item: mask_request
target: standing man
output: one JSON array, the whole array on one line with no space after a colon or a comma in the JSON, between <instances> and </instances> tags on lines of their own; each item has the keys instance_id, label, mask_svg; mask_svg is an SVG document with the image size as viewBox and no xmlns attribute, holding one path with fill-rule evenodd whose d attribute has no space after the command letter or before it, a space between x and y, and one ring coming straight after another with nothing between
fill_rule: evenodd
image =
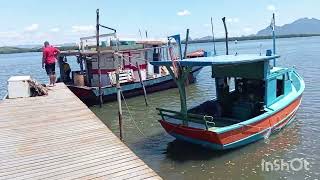
<instances>
[{"instance_id":1,"label":"standing man","mask_svg":"<svg viewBox=\"0 0 320 180\"><path fill-rule=\"evenodd\" d=\"M42 64L42 68L45 68L46 72L49 77L50 84L48 85L50 86L54 86L56 81L55 68L56 59L57 55L61 52L58 49L50 45L48 41L45 41L44 44L43 53Z\"/></svg>"}]
</instances>

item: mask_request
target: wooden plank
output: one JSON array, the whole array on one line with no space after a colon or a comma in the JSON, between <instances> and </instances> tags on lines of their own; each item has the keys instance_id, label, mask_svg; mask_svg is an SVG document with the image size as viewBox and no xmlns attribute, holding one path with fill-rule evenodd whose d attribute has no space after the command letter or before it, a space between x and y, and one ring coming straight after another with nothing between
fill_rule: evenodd
<instances>
[{"instance_id":1,"label":"wooden plank","mask_svg":"<svg viewBox=\"0 0 320 180\"><path fill-rule=\"evenodd\" d=\"M162 179L143 162L104 125L71 91L63 84L59 84L51 89L48 96L16 99L7 99L0 102L0 179L54 179L93 178L105 178L126 179L130 178L139 179L147 178Z\"/></svg>"},{"instance_id":2,"label":"wooden plank","mask_svg":"<svg viewBox=\"0 0 320 180\"><path fill-rule=\"evenodd\" d=\"M92 153L82 154L81 153L81 158L77 158L80 156L67 156L59 159L57 158L53 160L55 161L45 161L33 163L30 163L22 165L20 164L19 166L15 167L14 171L1 171L0 176L14 174L19 173L23 173L27 172L28 173L34 170L44 169L48 168L52 169L56 167L59 167L63 165L67 165L73 163L80 163L86 160L94 159L98 158L102 158L106 156L111 157L117 153L117 157L122 157L126 156L131 157L133 156L126 150L128 149L113 149L111 150L107 150L96 152L95 152L93 156Z\"/></svg>"},{"instance_id":3,"label":"wooden plank","mask_svg":"<svg viewBox=\"0 0 320 180\"><path fill-rule=\"evenodd\" d=\"M19 165L29 164L42 162L43 161L49 161L49 160L57 158L66 156L77 155L79 151L81 153L86 153L86 151L90 151L91 153L96 151L100 151L102 149L114 150L126 148L122 146L121 146L119 142L114 142L116 143L110 143L110 145L108 146L102 146L98 148L94 146L96 144L92 143L87 143L90 145L87 147L72 147L68 149L64 148L58 149L53 152L49 153L47 152L45 153L35 154L28 156L20 157L22 156L17 156L16 158L6 159L7 160L0 163L4 163L9 166L0 167L2 168L0 169L4 169L12 166Z\"/></svg>"},{"instance_id":4,"label":"wooden plank","mask_svg":"<svg viewBox=\"0 0 320 180\"><path fill-rule=\"evenodd\" d=\"M127 149L115 143L112 144L109 145L115 145L111 148L104 147L98 148L94 147L88 148L77 149L76 153L75 151L74 153L75 149L70 149L68 152L67 149L63 149L63 154L56 154L58 155L52 154L42 154L37 156L27 157L22 159L18 158L14 161L10 161L6 163L6 166L2 167L0 167L0 172L3 172L10 168L15 168L15 169L19 168L23 168L26 166L35 165L33 164L40 165L58 161L62 159L68 158L77 157L89 154L92 154L93 152L110 151L118 151L119 153L123 150L128 153Z\"/></svg>"}]
</instances>

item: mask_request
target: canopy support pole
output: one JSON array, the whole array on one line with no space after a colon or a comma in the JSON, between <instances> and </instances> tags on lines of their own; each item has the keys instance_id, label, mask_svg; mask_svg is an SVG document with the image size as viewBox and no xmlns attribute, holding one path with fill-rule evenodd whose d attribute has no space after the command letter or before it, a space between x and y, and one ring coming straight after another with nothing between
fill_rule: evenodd
<instances>
[{"instance_id":1,"label":"canopy support pole","mask_svg":"<svg viewBox=\"0 0 320 180\"><path fill-rule=\"evenodd\" d=\"M180 111L183 116L183 125L188 126L188 122L187 118L188 118L187 113L187 109L186 92L186 88L185 90L186 83L186 79L187 79L190 72L191 72L192 68L188 67L180 67L179 70L179 74L178 78L175 78L175 74L174 73L169 65L166 65L166 67L176 83L179 91L180 99Z\"/></svg>"}]
</instances>

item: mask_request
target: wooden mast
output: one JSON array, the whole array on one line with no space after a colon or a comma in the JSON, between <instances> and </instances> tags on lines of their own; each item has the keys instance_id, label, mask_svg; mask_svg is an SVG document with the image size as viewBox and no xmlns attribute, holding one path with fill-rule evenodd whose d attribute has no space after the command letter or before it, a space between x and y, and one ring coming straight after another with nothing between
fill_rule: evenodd
<instances>
[{"instance_id":1,"label":"wooden mast","mask_svg":"<svg viewBox=\"0 0 320 180\"><path fill-rule=\"evenodd\" d=\"M101 109L103 101L102 96L102 92L101 75L100 58L99 36L99 9L97 9L96 12L96 44L97 58L98 68L99 84L99 106Z\"/></svg>"},{"instance_id":2,"label":"wooden mast","mask_svg":"<svg viewBox=\"0 0 320 180\"><path fill-rule=\"evenodd\" d=\"M187 29L186 34L185 44L184 57L182 58L186 59L187 57L187 50L189 38L189 29Z\"/></svg>"},{"instance_id":3,"label":"wooden mast","mask_svg":"<svg viewBox=\"0 0 320 180\"><path fill-rule=\"evenodd\" d=\"M228 48L228 33L226 24L225 19L227 18L223 17L222 19L224 26L225 32L225 36L226 50L226 55L230 54L229 53Z\"/></svg>"},{"instance_id":4,"label":"wooden mast","mask_svg":"<svg viewBox=\"0 0 320 180\"><path fill-rule=\"evenodd\" d=\"M172 77L176 83L179 90L181 107L180 111L183 116L183 125L188 126L187 115L187 109L186 92L185 88L186 84L186 81L188 77L188 74L191 72L192 68L190 68L179 66L178 74L176 75L171 68L170 65L166 65L166 67ZM169 43L170 45L170 39L173 38L175 39L179 46L179 52L180 60L184 59L183 58L181 46L180 35L176 35L168 37Z\"/></svg>"},{"instance_id":5,"label":"wooden mast","mask_svg":"<svg viewBox=\"0 0 320 180\"><path fill-rule=\"evenodd\" d=\"M120 67L120 63L118 55L119 48L119 44L117 39L117 45L116 43L117 48L115 53L116 55L117 67L116 68L116 81L117 93L118 107L119 125L120 135L120 139L123 140L123 133L122 116L121 97L121 88L119 80ZM99 40L100 34L99 36L99 31L100 25L103 29L104 28L114 31L115 34L116 32L116 30L112 28L102 25L99 22L99 9L97 9L96 13L97 13L96 32L97 48L96 46L97 54L98 67L99 79L99 89L100 109L102 106L103 101L102 94L101 74L100 61L100 47ZM121 60L122 61L123 60L122 57Z\"/></svg>"},{"instance_id":6,"label":"wooden mast","mask_svg":"<svg viewBox=\"0 0 320 180\"><path fill-rule=\"evenodd\" d=\"M184 55L184 59L188 58L187 57L187 50L189 38L189 29L187 29L186 33L185 48ZM189 84L189 80L190 79L186 78L185 83L186 86L190 85ZM180 67L183 68L185 67Z\"/></svg>"}]
</instances>

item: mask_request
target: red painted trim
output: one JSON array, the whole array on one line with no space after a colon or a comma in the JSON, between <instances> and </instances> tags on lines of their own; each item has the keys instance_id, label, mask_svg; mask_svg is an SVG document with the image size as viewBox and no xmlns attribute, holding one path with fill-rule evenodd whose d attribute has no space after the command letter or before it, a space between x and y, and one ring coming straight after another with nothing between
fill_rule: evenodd
<instances>
[{"instance_id":1,"label":"red painted trim","mask_svg":"<svg viewBox=\"0 0 320 180\"><path fill-rule=\"evenodd\" d=\"M107 74L111 72L115 71L115 69L101 69L101 74ZM91 72L91 74L99 74L99 70L97 69L92 69Z\"/></svg>"},{"instance_id":2,"label":"red painted trim","mask_svg":"<svg viewBox=\"0 0 320 180\"><path fill-rule=\"evenodd\" d=\"M273 115L250 125L250 128L249 126L245 126L241 128L230 131L220 134L219 133L219 138L223 144L228 144L242 139L262 131L274 125L283 120L297 108L300 103L301 97L299 97L294 101L286 107Z\"/></svg>"},{"instance_id":3,"label":"red painted trim","mask_svg":"<svg viewBox=\"0 0 320 180\"><path fill-rule=\"evenodd\" d=\"M217 134L213 132L202 129L192 128L193 127L188 127L181 125L177 125L167 122L163 120L161 120L159 121L165 130L170 134L170 133L174 133L195 139L201 140L209 142L212 142L217 144L221 144Z\"/></svg>"},{"instance_id":4,"label":"red painted trim","mask_svg":"<svg viewBox=\"0 0 320 180\"><path fill-rule=\"evenodd\" d=\"M139 69L134 65L128 64L130 65L125 65L124 68L127 69L133 69L131 70L136 71ZM141 69L146 69L147 68L147 64L140 64L139 67Z\"/></svg>"}]
</instances>

